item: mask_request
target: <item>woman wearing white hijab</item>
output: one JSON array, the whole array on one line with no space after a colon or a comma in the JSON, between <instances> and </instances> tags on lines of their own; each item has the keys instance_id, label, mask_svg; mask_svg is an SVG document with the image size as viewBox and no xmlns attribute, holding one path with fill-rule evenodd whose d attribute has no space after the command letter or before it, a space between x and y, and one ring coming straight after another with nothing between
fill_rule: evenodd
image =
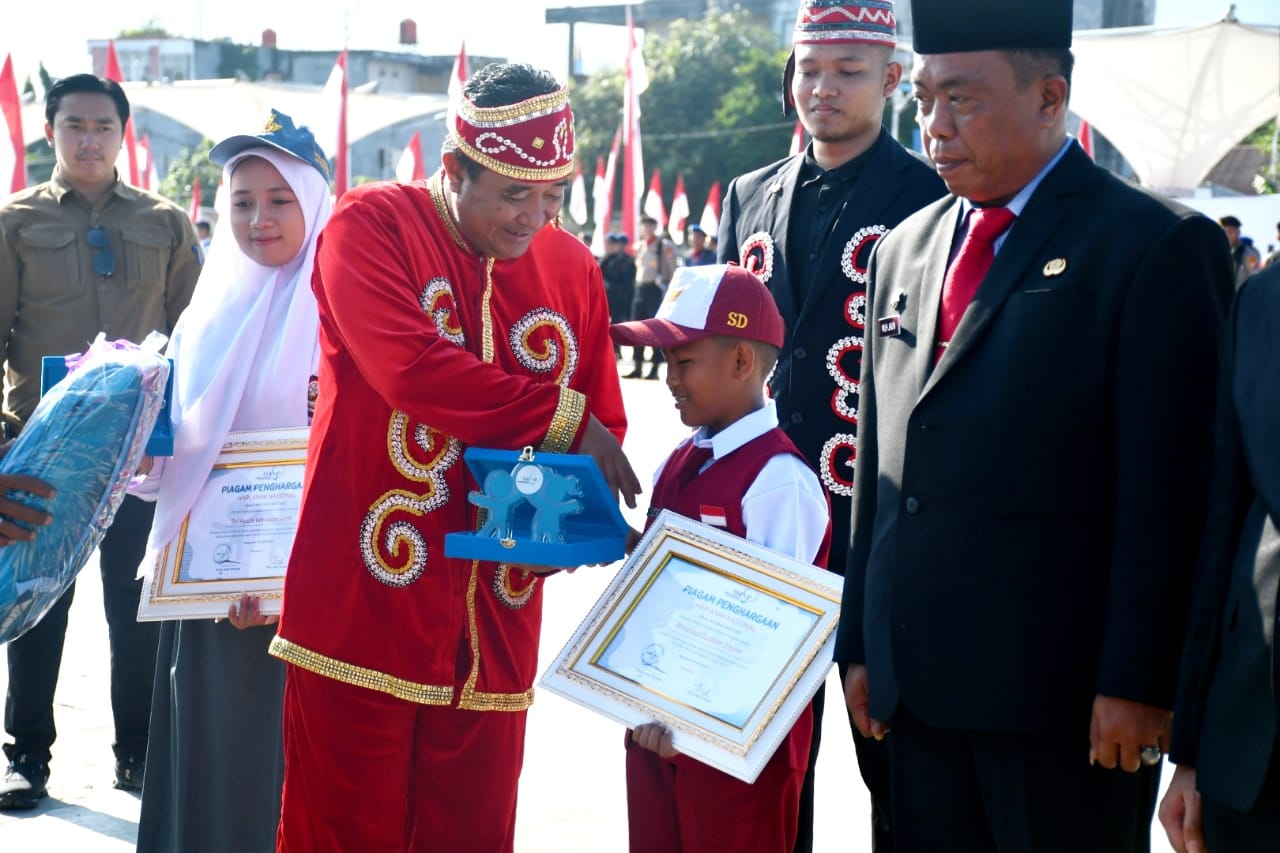
<instances>
[{"instance_id":1,"label":"woman wearing white hijab","mask_svg":"<svg viewBox=\"0 0 1280 853\"><path fill-rule=\"evenodd\" d=\"M318 314L310 283L317 238L331 211L328 164L307 128L295 128L288 116L275 112L260 135L231 137L211 149L210 159L223 165L223 189L218 195L219 222L193 298L174 331L167 353L175 362L174 399L175 450L172 458L158 461L134 490L139 496L159 500L149 546L159 550L176 537L230 431L308 426L318 357ZM138 851L246 851L274 849L283 771L280 718L285 666L266 653L273 631L259 627L275 621L259 615L257 598L245 595L228 613L229 623L194 620L165 622L161 632L138 841Z\"/></svg>"}]
</instances>

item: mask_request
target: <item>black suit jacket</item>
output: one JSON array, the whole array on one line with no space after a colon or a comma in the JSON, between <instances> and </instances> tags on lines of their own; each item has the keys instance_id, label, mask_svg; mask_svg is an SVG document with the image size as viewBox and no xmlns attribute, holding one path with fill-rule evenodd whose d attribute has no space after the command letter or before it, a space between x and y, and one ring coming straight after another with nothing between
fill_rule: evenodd
<instances>
[{"instance_id":1,"label":"black suit jacket","mask_svg":"<svg viewBox=\"0 0 1280 853\"><path fill-rule=\"evenodd\" d=\"M1276 691L1280 689L1274 654L1280 572L1280 381L1280 267L1270 267L1247 281L1238 295L1229 336L1215 438L1209 518L1201 546L1175 716L1172 759L1196 766L1198 787L1203 794L1240 812L1252 809L1265 778L1277 733Z\"/></svg>"},{"instance_id":2,"label":"black suit jacket","mask_svg":"<svg viewBox=\"0 0 1280 853\"><path fill-rule=\"evenodd\" d=\"M852 547L837 642L837 659L868 665L872 716L888 720L900 702L917 718L934 727L974 731L1087 733L1092 698L1098 693L1171 708L1189 584L1204 498L1218 342L1233 283L1224 232L1205 217L1135 189L1097 166L1074 144L1032 194L935 369L933 351L942 283L962 204L945 198L906 220L878 245L871 264L871 317L901 316L899 336L869 335L864 360Z\"/></svg>"},{"instance_id":3,"label":"black suit jacket","mask_svg":"<svg viewBox=\"0 0 1280 853\"><path fill-rule=\"evenodd\" d=\"M847 548L858 410L858 385L865 320L866 267L875 243L906 216L945 194L945 187L929 165L905 150L884 131L868 152L868 160L840 205L839 215L818 259L808 266L807 282L793 282L786 252L791 238L804 240L807 235L792 235L789 229L791 210L804 155L796 155L739 177L729 185L718 240L719 259L752 267L767 282L789 331L770 384L781 426L820 476L832 500L833 544L829 569L843 575Z\"/></svg>"}]
</instances>

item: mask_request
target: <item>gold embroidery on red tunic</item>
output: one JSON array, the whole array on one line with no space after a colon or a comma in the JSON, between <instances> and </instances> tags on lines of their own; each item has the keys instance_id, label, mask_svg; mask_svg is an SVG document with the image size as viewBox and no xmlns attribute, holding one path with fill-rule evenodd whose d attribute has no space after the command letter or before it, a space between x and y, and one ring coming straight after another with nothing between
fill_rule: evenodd
<instances>
[{"instance_id":1,"label":"gold embroidery on red tunic","mask_svg":"<svg viewBox=\"0 0 1280 853\"><path fill-rule=\"evenodd\" d=\"M436 277L428 281L420 297L420 303L424 311L431 317L440 336L459 346L463 346L465 342L463 330L457 318L455 301L449 281L443 277Z\"/></svg>"},{"instance_id":2,"label":"gold embroidery on red tunic","mask_svg":"<svg viewBox=\"0 0 1280 853\"><path fill-rule=\"evenodd\" d=\"M577 369L579 358L579 345L567 319L561 313L542 307L528 313L513 326L508 337L513 353L520 364L535 373L554 373L554 380L558 385L567 386Z\"/></svg>"},{"instance_id":3,"label":"gold embroidery on red tunic","mask_svg":"<svg viewBox=\"0 0 1280 853\"><path fill-rule=\"evenodd\" d=\"M486 363L492 363L495 356L493 322L491 311L491 301L493 286L493 272L495 260L489 257L486 262L485 281L482 302L482 314L483 326L482 337L483 359Z\"/></svg>"},{"instance_id":4,"label":"gold embroidery on red tunic","mask_svg":"<svg viewBox=\"0 0 1280 853\"><path fill-rule=\"evenodd\" d=\"M276 635L271 642L268 652L277 658L311 672L348 684L385 693L406 701L427 705L448 705L452 703L454 690L450 685L428 685L402 679L374 670L341 661L312 651Z\"/></svg>"},{"instance_id":5,"label":"gold embroidery on red tunic","mask_svg":"<svg viewBox=\"0 0 1280 853\"><path fill-rule=\"evenodd\" d=\"M407 516L420 517L446 504L450 495L445 476L461 456L461 443L452 437L418 422L411 431L409 415L393 410L388 426L387 443L388 458L404 479L426 486L422 493L396 488L385 493L372 504L360 528L361 553L367 569L381 582L399 588L413 583L425 570L429 555L425 538ZM441 336L460 347L465 345L463 331L457 320L453 294L447 278L435 277L428 282L419 298L420 305L431 318Z\"/></svg>"},{"instance_id":6,"label":"gold embroidery on red tunic","mask_svg":"<svg viewBox=\"0 0 1280 853\"><path fill-rule=\"evenodd\" d=\"M513 570L507 563L499 563L495 570L493 582L493 591L500 601L510 609L517 610L528 604L538 583L538 576L526 570Z\"/></svg>"},{"instance_id":7,"label":"gold embroidery on red tunic","mask_svg":"<svg viewBox=\"0 0 1280 853\"><path fill-rule=\"evenodd\" d=\"M454 220L443 184L442 172L437 172L428 181L427 186L429 194L440 218L445 225L456 245L465 250L470 251L470 246L463 238Z\"/></svg>"},{"instance_id":8,"label":"gold embroidery on red tunic","mask_svg":"<svg viewBox=\"0 0 1280 853\"><path fill-rule=\"evenodd\" d=\"M510 712L526 710L533 703L534 689L516 693L489 693L477 691L475 687L478 682L481 654L476 613L476 598L478 582L479 560L473 560L467 586L466 603L471 655L471 667L461 692L458 703L460 709L487 711L506 711Z\"/></svg>"}]
</instances>

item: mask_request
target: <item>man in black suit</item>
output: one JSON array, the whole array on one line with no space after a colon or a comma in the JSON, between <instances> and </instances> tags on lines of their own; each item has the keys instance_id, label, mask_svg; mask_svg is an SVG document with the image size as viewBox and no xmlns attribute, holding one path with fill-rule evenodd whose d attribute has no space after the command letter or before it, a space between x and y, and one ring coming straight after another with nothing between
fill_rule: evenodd
<instances>
[{"instance_id":1,"label":"man in black suit","mask_svg":"<svg viewBox=\"0 0 1280 853\"><path fill-rule=\"evenodd\" d=\"M1280 692L1280 670L1274 655L1280 583L1280 337L1280 266L1273 266L1247 280L1237 296L1219 392L1208 519L1197 564L1191 617L1179 685L1170 758L1179 764L1159 815L1175 851L1272 852L1280 845Z\"/></svg>"},{"instance_id":2,"label":"man in black suit","mask_svg":"<svg viewBox=\"0 0 1280 853\"><path fill-rule=\"evenodd\" d=\"M1232 284L1226 238L1211 220L1128 186L1093 164L1065 129L1071 69L1071 2L912 0L916 62L911 78L926 148L953 196L919 210L880 242L871 261L851 551L835 657L850 666L845 700L863 734L889 736L895 847L900 851L1130 851L1147 849L1162 750L1167 742L1191 568L1205 495L1217 343Z\"/></svg>"},{"instance_id":3,"label":"man in black suit","mask_svg":"<svg viewBox=\"0 0 1280 853\"><path fill-rule=\"evenodd\" d=\"M867 263L875 243L906 216L945 194L945 186L925 161L904 150L881 126L885 103L901 81L902 66L893 59L895 21L892 1L876 0L832 4L831 0L802 0L793 35L794 50L784 78L785 112L795 109L812 140L805 151L735 179L729 186L719 234L720 261L738 262L757 273L770 288L789 331L770 385L782 427L819 473L831 499L834 543L829 568L843 575L847 549L858 411L858 381L865 328ZM872 823L875 851L889 852L887 754L883 744L855 739L861 773L872 795ZM812 849L813 772L818 750L823 704L821 691L815 699L815 733L802 800L797 852Z\"/></svg>"}]
</instances>

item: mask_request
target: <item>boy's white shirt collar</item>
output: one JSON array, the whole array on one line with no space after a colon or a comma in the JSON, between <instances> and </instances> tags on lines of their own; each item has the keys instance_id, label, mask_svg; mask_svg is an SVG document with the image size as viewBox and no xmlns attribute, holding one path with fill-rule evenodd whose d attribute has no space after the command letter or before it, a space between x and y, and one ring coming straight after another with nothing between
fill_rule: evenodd
<instances>
[{"instance_id":1,"label":"boy's white shirt collar","mask_svg":"<svg viewBox=\"0 0 1280 853\"><path fill-rule=\"evenodd\" d=\"M692 434L692 441L696 446L704 448L710 446L714 459L721 459L749 442L778 426L775 400L767 399L764 406L743 416L713 436L707 436L706 427L700 427Z\"/></svg>"}]
</instances>

